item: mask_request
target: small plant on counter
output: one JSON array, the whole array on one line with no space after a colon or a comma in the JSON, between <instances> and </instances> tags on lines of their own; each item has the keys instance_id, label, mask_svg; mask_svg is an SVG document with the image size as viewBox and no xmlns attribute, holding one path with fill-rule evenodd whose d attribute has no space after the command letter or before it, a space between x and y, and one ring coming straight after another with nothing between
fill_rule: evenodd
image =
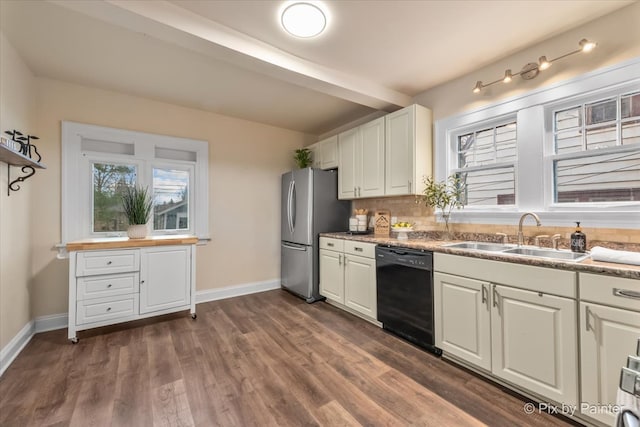
<instances>
[{"instance_id":1,"label":"small plant on counter","mask_svg":"<svg viewBox=\"0 0 640 427\"><path fill-rule=\"evenodd\" d=\"M135 186L130 186L125 189L122 194L122 204L124 212L130 226L127 231L130 238L142 238L146 237L147 231L146 225L150 218L153 204L147 188Z\"/></svg>"},{"instance_id":2,"label":"small plant on counter","mask_svg":"<svg viewBox=\"0 0 640 427\"><path fill-rule=\"evenodd\" d=\"M428 206L439 212L445 224L445 232L449 235L449 221L451 212L454 208L459 209L464 207L464 197L465 185L459 175L451 175L444 181L437 182L431 177L423 177L423 182L425 185L423 192L422 201Z\"/></svg>"},{"instance_id":3,"label":"small plant on counter","mask_svg":"<svg viewBox=\"0 0 640 427\"><path fill-rule=\"evenodd\" d=\"M294 159L298 167L302 169L311 166L312 162L312 151L307 148L304 148L295 150Z\"/></svg>"}]
</instances>

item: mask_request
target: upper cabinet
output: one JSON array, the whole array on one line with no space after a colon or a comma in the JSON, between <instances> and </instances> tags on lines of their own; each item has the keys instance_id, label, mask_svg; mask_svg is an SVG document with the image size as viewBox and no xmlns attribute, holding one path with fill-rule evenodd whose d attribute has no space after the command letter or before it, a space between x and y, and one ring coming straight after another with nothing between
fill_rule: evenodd
<instances>
[{"instance_id":1,"label":"upper cabinet","mask_svg":"<svg viewBox=\"0 0 640 427\"><path fill-rule=\"evenodd\" d=\"M337 162L339 177L339 188L338 195L340 199L351 199L388 196L413 195L421 193L423 176L430 176L432 172L432 119L430 110L419 105L412 105L339 134L337 138ZM320 150L319 143L312 146L316 151Z\"/></svg>"},{"instance_id":2,"label":"upper cabinet","mask_svg":"<svg viewBox=\"0 0 640 427\"><path fill-rule=\"evenodd\" d=\"M349 199L384 196L384 172L385 168L384 151L385 144L384 131L385 122L383 117L341 133L338 137L338 163L339 173L338 177L339 185L338 195L340 199Z\"/></svg>"},{"instance_id":3,"label":"upper cabinet","mask_svg":"<svg viewBox=\"0 0 640 427\"><path fill-rule=\"evenodd\" d=\"M432 170L432 117L430 109L415 104L385 116L386 137L385 176L385 195L412 195L421 193L422 176L431 176Z\"/></svg>"},{"instance_id":4,"label":"upper cabinet","mask_svg":"<svg viewBox=\"0 0 640 427\"><path fill-rule=\"evenodd\" d=\"M333 136L318 142L308 147L312 152L312 167L325 170L337 168L338 166L338 135Z\"/></svg>"}]
</instances>

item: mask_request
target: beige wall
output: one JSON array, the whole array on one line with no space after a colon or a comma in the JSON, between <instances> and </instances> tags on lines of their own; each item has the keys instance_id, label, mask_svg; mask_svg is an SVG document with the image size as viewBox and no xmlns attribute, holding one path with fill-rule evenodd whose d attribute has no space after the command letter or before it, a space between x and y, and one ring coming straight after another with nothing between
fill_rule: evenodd
<instances>
[{"instance_id":1,"label":"beige wall","mask_svg":"<svg viewBox=\"0 0 640 427\"><path fill-rule=\"evenodd\" d=\"M601 18L547 40L532 47L516 53L483 68L424 92L414 97L414 101L433 109L434 121L469 110L473 110L498 101L520 95L535 89L572 78L596 69L616 64L626 60L640 56L640 1ZM508 68L517 73L527 63L536 62L540 56L546 55L549 60L578 48L578 41L585 38L598 42L598 47L589 54L576 54L555 63L546 71L541 73L534 79L526 81L517 76L510 84L497 84L485 89L479 95L471 92L478 79L486 83L500 78Z\"/></svg>"},{"instance_id":2,"label":"beige wall","mask_svg":"<svg viewBox=\"0 0 640 427\"><path fill-rule=\"evenodd\" d=\"M314 136L142 98L45 79L38 79L38 124L43 140L43 155L50 168L32 183L34 194L34 210L38 219L34 225L32 244L34 253L33 272L33 316L67 312L67 286L68 260L57 260L52 247L61 240L61 188L60 184L61 154L60 130L62 120L204 140L209 141L210 232L213 241L197 249L197 289L201 290L279 278L280 233L279 226L280 204L280 175L293 167L292 151L315 140Z\"/></svg>"},{"instance_id":3,"label":"beige wall","mask_svg":"<svg viewBox=\"0 0 640 427\"><path fill-rule=\"evenodd\" d=\"M34 185L33 178L23 183L20 190L7 197L7 165L0 161L0 350L31 320L30 301L30 285L31 253L30 246L32 209L31 196ZM0 131L4 134L4 130L15 129L37 135L35 115L35 79L4 35L0 31ZM12 180L19 175L20 168L11 167Z\"/></svg>"}]
</instances>

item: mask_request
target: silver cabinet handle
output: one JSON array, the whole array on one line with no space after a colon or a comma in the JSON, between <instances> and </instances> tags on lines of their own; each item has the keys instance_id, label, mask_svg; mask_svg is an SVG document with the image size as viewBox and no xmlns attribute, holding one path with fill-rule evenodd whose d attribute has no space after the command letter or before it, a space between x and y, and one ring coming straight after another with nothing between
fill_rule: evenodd
<instances>
[{"instance_id":1,"label":"silver cabinet handle","mask_svg":"<svg viewBox=\"0 0 640 427\"><path fill-rule=\"evenodd\" d=\"M111 307L108 307L106 311L109 312L107 311L111 311Z\"/></svg>"},{"instance_id":2,"label":"silver cabinet handle","mask_svg":"<svg viewBox=\"0 0 640 427\"><path fill-rule=\"evenodd\" d=\"M327 243L327 246L330 247L334 247L334 243Z\"/></svg>"},{"instance_id":3,"label":"silver cabinet handle","mask_svg":"<svg viewBox=\"0 0 640 427\"><path fill-rule=\"evenodd\" d=\"M492 300L493 307L497 307L499 310L499 303L498 298L499 300L499 295L497 291L496 286L494 283L492 286L492 294L493 302Z\"/></svg>"},{"instance_id":4,"label":"silver cabinet handle","mask_svg":"<svg viewBox=\"0 0 640 427\"><path fill-rule=\"evenodd\" d=\"M481 294L482 300L482 304L484 304L486 303L488 298L487 297L487 292L485 284L482 284L482 291L481 289L482 295Z\"/></svg>"},{"instance_id":5,"label":"silver cabinet handle","mask_svg":"<svg viewBox=\"0 0 640 427\"><path fill-rule=\"evenodd\" d=\"M411 193L412 183L409 179L408 184L408 192Z\"/></svg>"},{"instance_id":6,"label":"silver cabinet handle","mask_svg":"<svg viewBox=\"0 0 640 427\"><path fill-rule=\"evenodd\" d=\"M591 329L590 326L589 319L590 313L589 306L585 305L585 329L587 332Z\"/></svg>"},{"instance_id":7,"label":"silver cabinet handle","mask_svg":"<svg viewBox=\"0 0 640 427\"><path fill-rule=\"evenodd\" d=\"M616 296L635 299L640 299L640 292L629 290L614 288L613 291L613 295Z\"/></svg>"},{"instance_id":8,"label":"silver cabinet handle","mask_svg":"<svg viewBox=\"0 0 640 427\"><path fill-rule=\"evenodd\" d=\"M339 259L339 265L342 265L342 254L339 254L338 261Z\"/></svg>"},{"instance_id":9,"label":"silver cabinet handle","mask_svg":"<svg viewBox=\"0 0 640 427\"><path fill-rule=\"evenodd\" d=\"M112 285L110 282L107 286L107 288L111 288L112 286Z\"/></svg>"},{"instance_id":10,"label":"silver cabinet handle","mask_svg":"<svg viewBox=\"0 0 640 427\"><path fill-rule=\"evenodd\" d=\"M139 283L144 284L145 282L145 280L141 280L141 282Z\"/></svg>"},{"instance_id":11,"label":"silver cabinet handle","mask_svg":"<svg viewBox=\"0 0 640 427\"><path fill-rule=\"evenodd\" d=\"M361 187L358 187L358 195L360 198L361 194Z\"/></svg>"},{"instance_id":12,"label":"silver cabinet handle","mask_svg":"<svg viewBox=\"0 0 640 427\"><path fill-rule=\"evenodd\" d=\"M354 186L354 197L357 197L357 188L358 187Z\"/></svg>"},{"instance_id":13,"label":"silver cabinet handle","mask_svg":"<svg viewBox=\"0 0 640 427\"><path fill-rule=\"evenodd\" d=\"M112 263L112 261L108 261L107 264L107 265L111 265Z\"/></svg>"},{"instance_id":14,"label":"silver cabinet handle","mask_svg":"<svg viewBox=\"0 0 640 427\"><path fill-rule=\"evenodd\" d=\"M363 248L359 247L354 247L354 250L360 252L364 251L363 250Z\"/></svg>"}]
</instances>

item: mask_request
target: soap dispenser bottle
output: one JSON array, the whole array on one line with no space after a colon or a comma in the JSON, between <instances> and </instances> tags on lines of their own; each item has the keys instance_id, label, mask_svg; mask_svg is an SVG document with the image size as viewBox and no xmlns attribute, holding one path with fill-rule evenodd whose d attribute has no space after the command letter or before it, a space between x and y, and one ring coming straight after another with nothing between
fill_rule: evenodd
<instances>
[{"instance_id":1,"label":"soap dispenser bottle","mask_svg":"<svg viewBox=\"0 0 640 427\"><path fill-rule=\"evenodd\" d=\"M571 234L571 241L570 246L572 252L577 252L582 253L586 252L586 235L581 231L580 222L576 222L577 226L575 232Z\"/></svg>"}]
</instances>

